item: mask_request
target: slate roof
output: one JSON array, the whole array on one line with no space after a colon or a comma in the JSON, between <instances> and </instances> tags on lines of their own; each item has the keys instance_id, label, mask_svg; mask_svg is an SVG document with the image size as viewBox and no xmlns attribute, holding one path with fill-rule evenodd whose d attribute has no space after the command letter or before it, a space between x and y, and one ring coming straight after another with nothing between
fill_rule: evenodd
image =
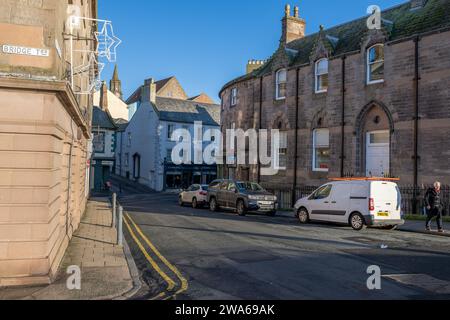
<instances>
[{"instance_id":1,"label":"slate roof","mask_svg":"<svg viewBox=\"0 0 450 320\"><path fill-rule=\"evenodd\" d=\"M130 105L131 104L136 102L140 100L143 86L141 85L133 92L131 96L127 99L126 104ZM157 94L173 79L177 79L173 76L168 78L160 80L155 82L156 88L156 92Z\"/></svg>"},{"instance_id":2,"label":"slate roof","mask_svg":"<svg viewBox=\"0 0 450 320\"><path fill-rule=\"evenodd\" d=\"M127 120L118 118L120 119L114 119L115 124L117 128L117 131L122 132L124 132L128 126L129 122Z\"/></svg>"},{"instance_id":3,"label":"slate roof","mask_svg":"<svg viewBox=\"0 0 450 320\"><path fill-rule=\"evenodd\" d=\"M100 108L96 106L94 106L93 111L92 126L93 130L95 128L99 128L112 130L116 130L117 127L114 122L108 111L104 111Z\"/></svg>"},{"instance_id":4,"label":"slate roof","mask_svg":"<svg viewBox=\"0 0 450 320\"><path fill-rule=\"evenodd\" d=\"M196 121L200 121L205 125L216 126L220 126L220 106L215 104L208 104L187 100L182 100L169 98L157 97L155 108L161 121L188 123L193 123Z\"/></svg>"},{"instance_id":5,"label":"slate roof","mask_svg":"<svg viewBox=\"0 0 450 320\"><path fill-rule=\"evenodd\" d=\"M388 41L394 41L410 37L416 35L450 27L450 0L428 0L424 7L416 10L411 10L411 1L386 10L382 12L383 25L388 32ZM336 56L361 50L361 41L367 33L367 16L322 31L326 36L339 39L335 44L332 56ZM286 45L286 49L296 50L297 54L292 59L291 66L295 66L309 63L311 54L315 44L319 37L319 33L315 33L294 41ZM272 56L267 63L260 68L247 75L242 76L226 84L221 91L221 92L227 87L244 80L265 75L271 72L272 64L274 60L274 56Z\"/></svg>"}]
</instances>

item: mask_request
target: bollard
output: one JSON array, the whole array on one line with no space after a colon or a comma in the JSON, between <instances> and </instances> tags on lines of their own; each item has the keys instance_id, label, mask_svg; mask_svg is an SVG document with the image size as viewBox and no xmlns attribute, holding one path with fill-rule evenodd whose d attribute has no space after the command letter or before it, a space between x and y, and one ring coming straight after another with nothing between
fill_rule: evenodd
<instances>
[{"instance_id":1,"label":"bollard","mask_svg":"<svg viewBox=\"0 0 450 320\"><path fill-rule=\"evenodd\" d=\"M112 221L112 227L114 228L116 226L117 210L117 194L115 193L113 193L112 198L112 214L113 212Z\"/></svg>"},{"instance_id":2,"label":"bollard","mask_svg":"<svg viewBox=\"0 0 450 320\"><path fill-rule=\"evenodd\" d=\"M124 245L123 244L123 207L121 206L119 206L119 207L118 226L117 227L117 244L120 246Z\"/></svg>"}]
</instances>

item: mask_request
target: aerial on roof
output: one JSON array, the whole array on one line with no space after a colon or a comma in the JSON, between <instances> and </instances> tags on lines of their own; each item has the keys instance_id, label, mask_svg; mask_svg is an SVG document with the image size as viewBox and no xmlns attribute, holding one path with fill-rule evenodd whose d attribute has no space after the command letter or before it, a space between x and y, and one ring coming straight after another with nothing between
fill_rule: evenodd
<instances>
[{"instance_id":1,"label":"aerial on roof","mask_svg":"<svg viewBox=\"0 0 450 320\"><path fill-rule=\"evenodd\" d=\"M310 63L311 54L318 39L322 36L330 41L331 53L332 57L359 51L361 50L361 41L368 32L367 25L367 16L350 22L327 29L321 31L291 42L284 47L280 46L277 52L260 68L248 74L233 80L225 85L219 94L227 87L244 80L265 75L271 73L272 65L274 58L279 52L284 51L291 56L290 62L290 66L296 66ZM404 39L416 35L450 27L450 0L428 0L422 8L411 10L411 1L405 3L386 10L381 13L383 21L383 27L387 35L387 41L392 41Z\"/></svg>"}]
</instances>

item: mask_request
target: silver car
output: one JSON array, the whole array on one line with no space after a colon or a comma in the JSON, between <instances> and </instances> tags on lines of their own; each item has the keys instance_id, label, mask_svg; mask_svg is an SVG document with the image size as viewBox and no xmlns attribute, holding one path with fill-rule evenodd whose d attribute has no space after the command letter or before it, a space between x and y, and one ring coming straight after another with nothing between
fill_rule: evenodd
<instances>
[{"instance_id":1,"label":"silver car","mask_svg":"<svg viewBox=\"0 0 450 320\"><path fill-rule=\"evenodd\" d=\"M208 189L208 185L206 185L194 184L187 189L183 191L179 194L179 205L183 207L186 203L187 204L191 205L194 209L197 208L205 206L207 203Z\"/></svg>"}]
</instances>

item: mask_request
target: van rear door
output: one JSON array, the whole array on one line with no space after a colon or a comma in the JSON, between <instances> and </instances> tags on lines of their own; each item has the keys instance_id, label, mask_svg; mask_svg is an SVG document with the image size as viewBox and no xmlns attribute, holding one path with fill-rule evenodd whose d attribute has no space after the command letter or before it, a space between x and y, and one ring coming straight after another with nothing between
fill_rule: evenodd
<instances>
[{"instance_id":1,"label":"van rear door","mask_svg":"<svg viewBox=\"0 0 450 320\"><path fill-rule=\"evenodd\" d=\"M376 181L371 183L370 196L370 203L373 207L371 211L375 218L375 220L397 220L401 219L401 197L399 189L396 184L391 182Z\"/></svg>"}]
</instances>

